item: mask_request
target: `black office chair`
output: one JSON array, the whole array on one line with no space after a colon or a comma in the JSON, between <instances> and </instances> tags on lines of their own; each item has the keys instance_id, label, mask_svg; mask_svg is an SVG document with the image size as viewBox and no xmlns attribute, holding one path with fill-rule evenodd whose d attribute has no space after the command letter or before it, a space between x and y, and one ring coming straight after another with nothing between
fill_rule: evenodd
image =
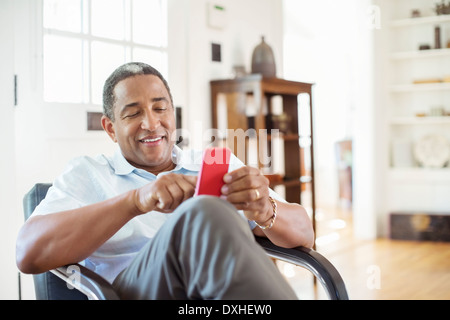
<instances>
[{"instance_id":1,"label":"black office chair","mask_svg":"<svg viewBox=\"0 0 450 320\"><path fill-rule=\"evenodd\" d=\"M36 298L39 300L84 300L88 299L99 300L117 300L119 298L111 284L101 277L101 276L79 264L75 264L62 267L44 273L33 276L35 286ZM270 240L257 237L256 240L266 251L270 257L302 267L310 271L320 282L331 300L348 300L348 296L344 282L336 268L325 258L314 250L301 247L292 249L285 249L272 244ZM37 205L44 199L51 184L38 183L24 197L23 201L25 220L29 218Z\"/></svg>"}]
</instances>

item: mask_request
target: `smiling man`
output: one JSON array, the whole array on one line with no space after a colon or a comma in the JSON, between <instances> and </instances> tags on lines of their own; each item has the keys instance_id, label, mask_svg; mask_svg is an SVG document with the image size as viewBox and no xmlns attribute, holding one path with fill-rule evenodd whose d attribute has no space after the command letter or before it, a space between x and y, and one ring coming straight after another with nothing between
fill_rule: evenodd
<instances>
[{"instance_id":1,"label":"smiling man","mask_svg":"<svg viewBox=\"0 0 450 320\"><path fill-rule=\"evenodd\" d=\"M117 84L112 94L117 108L111 117L105 116L101 119L105 130L113 140L119 144L123 154L130 164L138 168L144 169L155 174L165 171L170 171L175 167L171 157L173 146L171 136L176 129L172 99L167 89L159 77L155 76L138 76L125 79ZM104 93L109 96L109 91Z\"/></svg>"},{"instance_id":2,"label":"smiling man","mask_svg":"<svg viewBox=\"0 0 450 320\"><path fill-rule=\"evenodd\" d=\"M202 151L183 151L174 145L175 119L173 101L168 84L157 70L143 63L129 63L120 67L107 79L104 89L104 115L102 119L103 129L120 148L113 156L79 157L70 162L64 172L55 180L46 197L21 229L17 241L17 263L20 270L26 273L39 273L64 265L79 262L98 273L111 282L122 299L296 299L295 294L262 249L254 241L253 234L267 237L276 244L284 247L313 246L313 233L309 217L300 205L287 203L268 187L268 181L257 169L245 166L233 155L229 172L224 177L224 185L221 198L202 196L193 198Z\"/></svg>"}]
</instances>

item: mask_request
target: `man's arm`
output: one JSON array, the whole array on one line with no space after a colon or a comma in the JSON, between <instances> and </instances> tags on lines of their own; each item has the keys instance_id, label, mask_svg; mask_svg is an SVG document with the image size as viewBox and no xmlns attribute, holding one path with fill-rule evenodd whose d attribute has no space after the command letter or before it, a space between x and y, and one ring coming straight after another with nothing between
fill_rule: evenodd
<instances>
[{"instance_id":1,"label":"man's arm","mask_svg":"<svg viewBox=\"0 0 450 320\"><path fill-rule=\"evenodd\" d=\"M312 248L314 244L314 234L311 221L305 209L301 205L292 203L277 202L277 216L272 228L263 230L257 226L253 231L255 235L269 238L273 243L279 246L289 248L300 246ZM270 209L268 216L272 218L272 212Z\"/></svg>"},{"instance_id":2,"label":"man's arm","mask_svg":"<svg viewBox=\"0 0 450 320\"><path fill-rule=\"evenodd\" d=\"M20 270L25 273L41 273L60 266L81 261L90 255L125 224L139 213L134 203L134 190L102 202L77 209L45 215L34 216L27 220L18 235L16 253L17 264Z\"/></svg>"},{"instance_id":3,"label":"man's arm","mask_svg":"<svg viewBox=\"0 0 450 320\"><path fill-rule=\"evenodd\" d=\"M139 189L133 190L105 201L80 208L51 214L34 216L27 220L19 232L17 241L16 256L17 264L20 270L25 273L41 273L60 266L81 261L89 256L129 221L138 215L155 210L166 212L171 212L182 202L194 194L196 177L183 175L169 174Z\"/></svg>"}]
</instances>

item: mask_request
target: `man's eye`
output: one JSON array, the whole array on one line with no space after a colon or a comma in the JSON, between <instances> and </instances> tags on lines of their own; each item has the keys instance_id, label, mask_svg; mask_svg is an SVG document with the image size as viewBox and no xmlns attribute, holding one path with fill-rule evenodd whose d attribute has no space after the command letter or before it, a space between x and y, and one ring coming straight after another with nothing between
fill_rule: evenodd
<instances>
[{"instance_id":1,"label":"man's eye","mask_svg":"<svg viewBox=\"0 0 450 320\"><path fill-rule=\"evenodd\" d=\"M124 118L124 119L127 118L132 118L137 116L138 114L139 116L139 112L135 112L135 113L125 115Z\"/></svg>"}]
</instances>

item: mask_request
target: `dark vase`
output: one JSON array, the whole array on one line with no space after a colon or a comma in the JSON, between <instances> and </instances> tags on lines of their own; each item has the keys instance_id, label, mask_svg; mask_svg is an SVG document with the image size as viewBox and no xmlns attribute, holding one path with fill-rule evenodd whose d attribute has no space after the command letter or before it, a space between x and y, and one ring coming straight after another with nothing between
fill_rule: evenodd
<instances>
[{"instance_id":1,"label":"dark vase","mask_svg":"<svg viewBox=\"0 0 450 320\"><path fill-rule=\"evenodd\" d=\"M265 42L264 35L262 38L262 42L254 49L252 59L252 74L258 73L263 75L263 77L276 77L276 67L274 55L272 48Z\"/></svg>"}]
</instances>

